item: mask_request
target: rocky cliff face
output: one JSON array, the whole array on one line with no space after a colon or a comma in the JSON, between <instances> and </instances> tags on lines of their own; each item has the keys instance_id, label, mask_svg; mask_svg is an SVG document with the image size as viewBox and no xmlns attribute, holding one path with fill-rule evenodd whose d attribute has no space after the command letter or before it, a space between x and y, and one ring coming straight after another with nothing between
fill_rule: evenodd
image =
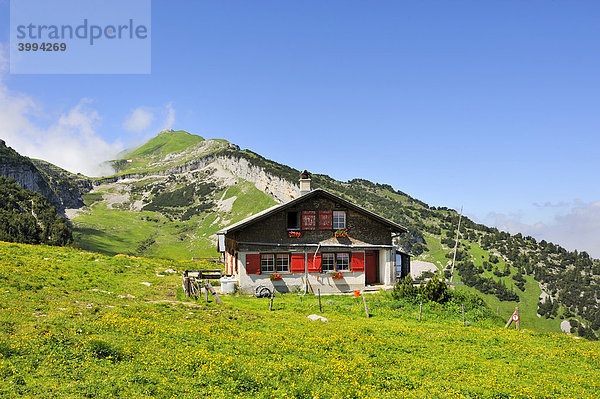
<instances>
[{"instance_id":1,"label":"rocky cliff face","mask_svg":"<svg viewBox=\"0 0 600 399\"><path fill-rule=\"evenodd\" d=\"M264 169L258 166L252 164L247 160L243 158L230 157L226 156L220 156L217 160L224 168L228 170L237 177L253 183L260 190L271 196L277 201L282 203L298 197L299 193L299 186L279 177L273 175L269 173Z\"/></svg>"},{"instance_id":2,"label":"rocky cliff face","mask_svg":"<svg viewBox=\"0 0 600 399\"><path fill-rule=\"evenodd\" d=\"M82 194L91 190L92 186L90 180L86 177L73 174L46 162L37 160L32 160L19 154L11 148L5 145L4 141L0 139L0 175L9 178L13 178L21 188L37 192L47 198L49 202L61 212L66 208L77 208L83 205L81 198Z\"/></svg>"},{"instance_id":3,"label":"rocky cliff face","mask_svg":"<svg viewBox=\"0 0 600 399\"><path fill-rule=\"evenodd\" d=\"M159 171L139 173L130 173L98 179L93 182L94 186L113 183L125 180L135 180L144 178L152 175L161 176L179 175L208 167L213 166L226 170L232 174L235 178L246 180L254 184L256 188L271 196L278 202L286 202L299 196L299 186L292 183L284 179L269 173L259 166L254 165L244 158L240 158L223 155L216 155L212 154L206 156L197 158L187 162Z\"/></svg>"},{"instance_id":4,"label":"rocky cliff face","mask_svg":"<svg viewBox=\"0 0 600 399\"><path fill-rule=\"evenodd\" d=\"M54 165L44 161L38 160L31 160L49 187L55 199L54 202L58 209L62 210L66 208L78 208L83 206L82 194L89 192L93 187L90 179L82 175L71 173Z\"/></svg>"},{"instance_id":5,"label":"rocky cliff face","mask_svg":"<svg viewBox=\"0 0 600 399\"><path fill-rule=\"evenodd\" d=\"M12 178L23 188L40 193L49 199L53 196L53 194L48 185L33 164L29 162L18 165L0 165L0 174L8 178Z\"/></svg>"}]
</instances>

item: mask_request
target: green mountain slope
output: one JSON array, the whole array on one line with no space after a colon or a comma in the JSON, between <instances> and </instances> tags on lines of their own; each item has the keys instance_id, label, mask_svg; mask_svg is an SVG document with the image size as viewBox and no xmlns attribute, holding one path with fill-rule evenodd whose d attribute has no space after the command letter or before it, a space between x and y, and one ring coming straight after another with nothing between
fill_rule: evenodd
<instances>
[{"instance_id":1,"label":"green mountain slope","mask_svg":"<svg viewBox=\"0 0 600 399\"><path fill-rule=\"evenodd\" d=\"M462 325L460 303L443 306L424 304L422 321L418 321L418 305L394 300L385 294L367 295L366 301L373 317L365 318L362 298L335 296L323 301L323 314L329 322L311 321L306 317L319 308L316 296L277 295L271 312L268 299L239 296L223 296L223 306L182 297L180 271L210 266L196 263L121 256L111 257L69 248L0 243L0 398L31 397L122 397L145 398L156 397L269 398L273 397L318 398L340 397L365 398L595 398L600 390L600 343L560 335L502 328L502 323L483 308L466 304L467 325Z\"/></svg>"},{"instance_id":2,"label":"green mountain slope","mask_svg":"<svg viewBox=\"0 0 600 399\"><path fill-rule=\"evenodd\" d=\"M205 140L201 137L184 131L172 131L168 130L162 132L141 146L133 150L124 152L116 165L120 165L122 170L142 167L146 166L153 161L160 160L167 154L177 153L181 152L198 143ZM127 162L128 159L132 162Z\"/></svg>"},{"instance_id":3,"label":"green mountain slope","mask_svg":"<svg viewBox=\"0 0 600 399\"><path fill-rule=\"evenodd\" d=\"M76 243L83 248L110 254L120 253L177 259L216 255L214 233L222 227L296 195L299 171L267 159L249 150L244 150L224 140L205 139L182 131L166 131L113 162L119 171L116 175L93 180L94 190L83 196L86 204L72 220ZM580 335L592 338L600 331L600 262L592 259L584 252L570 252L554 244L519 235L511 235L463 218L454 280L462 284L455 289L482 293L492 308L505 318L519 305L524 324L541 331L560 331L561 321ZM411 231L399 239L397 245L414 255L413 259L430 263L448 278L459 215L454 210L432 207L390 186L359 179L343 182L315 173L312 182L313 188L320 187L330 191L407 227Z\"/></svg>"},{"instance_id":4,"label":"green mountain slope","mask_svg":"<svg viewBox=\"0 0 600 399\"><path fill-rule=\"evenodd\" d=\"M120 158L111 162L112 166L118 171L117 176L125 174L155 172L179 165L199 157L204 157L212 153L216 153L227 148L239 149L231 144L224 140L213 139L209 140L205 140L200 136L194 135L184 131L177 131L167 130L160 133L138 148L127 150L120 154Z\"/></svg>"},{"instance_id":5,"label":"green mountain slope","mask_svg":"<svg viewBox=\"0 0 600 399\"><path fill-rule=\"evenodd\" d=\"M162 180L146 183L142 181L134 188L140 191L155 192L145 201L146 205L137 211L131 209L131 201L142 201L134 199L140 194L133 193L125 203L112 203L110 198L119 197L122 188L115 184L98 188L91 194L83 196L87 205L81 215L73 219L75 240L80 247L112 255L120 253L134 255L140 255L174 259L190 259L194 257L217 257L214 234L224 223L235 222L275 204L274 200L247 182L241 182L231 187L218 187L211 183L203 183L197 179L192 185L187 181L173 181L167 186L161 186ZM183 206L165 205L163 201L171 193L175 193L175 198L189 201ZM183 191L190 196L181 197ZM208 192L203 192L208 187L212 189Z\"/></svg>"},{"instance_id":6,"label":"green mountain slope","mask_svg":"<svg viewBox=\"0 0 600 399\"><path fill-rule=\"evenodd\" d=\"M85 205L73 220L75 241L83 248L113 255L120 253L178 259L189 259L193 257L217 257L214 233L224 225L235 222L275 204L273 199L245 180L236 177L228 171L213 162L215 155L238 148L224 140L207 140L183 131L164 131L139 148L125 152L121 160L112 162L120 172L114 176L94 180L95 189L84 197Z\"/></svg>"}]
</instances>

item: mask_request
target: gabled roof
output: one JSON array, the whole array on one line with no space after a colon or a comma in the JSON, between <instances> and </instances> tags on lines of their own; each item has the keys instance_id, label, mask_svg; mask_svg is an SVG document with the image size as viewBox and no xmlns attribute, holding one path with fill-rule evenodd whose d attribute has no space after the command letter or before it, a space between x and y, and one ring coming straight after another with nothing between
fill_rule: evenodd
<instances>
[{"instance_id":1,"label":"gabled roof","mask_svg":"<svg viewBox=\"0 0 600 399\"><path fill-rule=\"evenodd\" d=\"M284 210L293 206L312 197L320 195L328 198L334 201L341 203L349 208L372 218L389 227L393 232L404 233L409 231L406 228L381 216L374 213L349 201L322 189L315 189L306 194L282 204L279 204L258 213L240 221L230 225L218 231L216 235L223 235L235 231L266 218L280 211Z\"/></svg>"}]
</instances>

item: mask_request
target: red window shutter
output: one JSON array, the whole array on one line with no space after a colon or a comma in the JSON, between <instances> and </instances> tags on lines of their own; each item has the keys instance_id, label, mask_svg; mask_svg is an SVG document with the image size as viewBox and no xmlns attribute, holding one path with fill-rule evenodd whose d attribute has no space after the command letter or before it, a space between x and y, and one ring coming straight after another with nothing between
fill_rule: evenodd
<instances>
[{"instance_id":1,"label":"red window shutter","mask_svg":"<svg viewBox=\"0 0 600 399\"><path fill-rule=\"evenodd\" d=\"M332 229L333 225L332 220L332 211L319 211L319 229L322 230Z\"/></svg>"},{"instance_id":2,"label":"red window shutter","mask_svg":"<svg viewBox=\"0 0 600 399\"><path fill-rule=\"evenodd\" d=\"M291 272L294 273L303 273L305 270L305 254L303 253L292 253L291 256Z\"/></svg>"},{"instance_id":3,"label":"red window shutter","mask_svg":"<svg viewBox=\"0 0 600 399\"><path fill-rule=\"evenodd\" d=\"M321 272L321 254L317 254L315 262L314 260L313 262L314 254L309 254L307 258L308 258L308 272L318 273Z\"/></svg>"},{"instance_id":4,"label":"red window shutter","mask_svg":"<svg viewBox=\"0 0 600 399\"><path fill-rule=\"evenodd\" d=\"M246 257L246 273L249 274L259 274L261 273L260 264L260 255L258 254L247 254Z\"/></svg>"},{"instance_id":5,"label":"red window shutter","mask_svg":"<svg viewBox=\"0 0 600 399\"><path fill-rule=\"evenodd\" d=\"M351 255L351 271L355 271L360 272L364 271L364 253L357 252L353 252Z\"/></svg>"},{"instance_id":6,"label":"red window shutter","mask_svg":"<svg viewBox=\"0 0 600 399\"><path fill-rule=\"evenodd\" d=\"M316 211L302 211L302 218L301 229L304 230L315 230L316 228Z\"/></svg>"}]
</instances>

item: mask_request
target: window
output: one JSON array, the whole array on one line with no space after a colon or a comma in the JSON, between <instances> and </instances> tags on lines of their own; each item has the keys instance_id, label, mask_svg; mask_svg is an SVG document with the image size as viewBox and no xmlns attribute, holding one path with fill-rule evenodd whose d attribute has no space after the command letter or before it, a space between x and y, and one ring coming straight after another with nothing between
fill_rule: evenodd
<instances>
[{"instance_id":1,"label":"window","mask_svg":"<svg viewBox=\"0 0 600 399\"><path fill-rule=\"evenodd\" d=\"M287 229L290 230L298 230L300 229L299 220L299 212L295 211L291 211L287 213Z\"/></svg>"},{"instance_id":2,"label":"window","mask_svg":"<svg viewBox=\"0 0 600 399\"><path fill-rule=\"evenodd\" d=\"M349 254L347 253L337 253L336 256L336 261L337 271L348 271L349 269Z\"/></svg>"},{"instance_id":3,"label":"window","mask_svg":"<svg viewBox=\"0 0 600 399\"><path fill-rule=\"evenodd\" d=\"M261 273L289 272L290 266L290 259L289 254L261 254Z\"/></svg>"},{"instance_id":4,"label":"window","mask_svg":"<svg viewBox=\"0 0 600 399\"><path fill-rule=\"evenodd\" d=\"M324 272L331 271L335 271L335 254L331 253L323 253L322 256L322 261L321 265L323 273Z\"/></svg>"},{"instance_id":5,"label":"window","mask_svg":"<svg viewBox=\"0 0 600 399\"><path fill-rule=\"evenodd\" d=\"M347 253L323 253L321 259L321 267L323 272L342 271L350 271L350 255Z\"/></svg>"},{"instance_id":6,"label":"window","mask_svg":"<svg viewBox=\"0 0 600 399\"><path fill-rule=\"evenodd\" d=\"M274 254L261 254L261 272L264 273L271 273L275 272L274 258Z\"/></svg>"},{"instance_id":7,"label":"window","mask_svg":"<svg viewBox=\"0 0 600 399\"><path fill-rule=\"evenodd\" d=\"M290 263L289 260L289 255L287 254L277 254L276 257L276 271L279 272L289 272Z\"/></svg>"},{"instance_id":8,"label":"window","mask_svg":"<svg viewBox=\"0 0 600 399\"><path fill-rule=\"evenodd\" d=\"M341 229L345 229L346 227L346 215L345 211L333 211L333 229L336 230Z\"/></svg>"}]
</instances>

